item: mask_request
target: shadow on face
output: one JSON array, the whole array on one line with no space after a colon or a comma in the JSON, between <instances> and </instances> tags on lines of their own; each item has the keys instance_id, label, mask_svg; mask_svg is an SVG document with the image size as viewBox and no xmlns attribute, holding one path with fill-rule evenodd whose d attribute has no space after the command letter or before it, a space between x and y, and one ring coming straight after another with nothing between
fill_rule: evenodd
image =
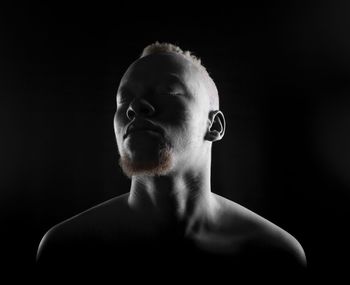
<instances>
[{"instance_id":1,"label":"shadow on face","mask_svg":"<svg viewBox=\"0 0 350 285\"><path fill-rule=\"evenodd\" d=\"M117 95L117 108L114 121L115 131L122 167L128 176L135 174L159 174L166 173L185 157L187 161L202 148L207 127L210 101L207 88L203 82L205 78L201 71L183 56L172 53L161 53L147 56L136 61L130 66L121 80ZM164 162L160 168L160 162Z\"/></svg>"}]
</instances>

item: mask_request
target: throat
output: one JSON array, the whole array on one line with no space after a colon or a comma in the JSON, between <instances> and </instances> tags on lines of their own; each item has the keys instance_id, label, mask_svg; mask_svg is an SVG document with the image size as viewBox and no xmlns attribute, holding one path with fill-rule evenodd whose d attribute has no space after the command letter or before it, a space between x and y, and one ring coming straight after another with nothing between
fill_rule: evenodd
<instances>
[{"instance_id":1,"label":"throat","mask_svg":"<svg viewBox=\"0 0 350 285\"><path fill-rule=\"evenodd\" d=\"M178 180L174 182L158 178L157 183L149 183L142 179L133 179L131 190L129 194L128 202L131 209L144 221L143 224L147 224L149 228L163 236L173 236L178 238L190 235L195 232L210 220L213 215L213 198L209 188L190 187L190 183L184 183Z\"/></svg>"}]
</instances>

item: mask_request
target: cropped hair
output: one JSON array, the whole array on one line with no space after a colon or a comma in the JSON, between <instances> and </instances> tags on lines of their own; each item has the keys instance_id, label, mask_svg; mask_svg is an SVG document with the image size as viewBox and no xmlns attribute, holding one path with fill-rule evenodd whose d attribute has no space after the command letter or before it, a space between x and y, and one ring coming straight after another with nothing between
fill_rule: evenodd
<instances>
[{"instance_id":1,"label":"cropped hair","mask_svg":"<svg viewBox=\"0 0 350 285\"><path fill-rule=\"evenodd\" d=\"M191 62L209 79L205 82L207 87L210 91L210 105L215 109L219 109L219 98L217 89L215 84L213 80L209 74L207 70L202 64L200 58L196 56L190 51L183 51L180 47L170 43L161 43L157 41L149 45L144 48L140 57L141 58L152 54L163 53L174 53L178 54L182 56Z\"/></svg>"}]
</instances>

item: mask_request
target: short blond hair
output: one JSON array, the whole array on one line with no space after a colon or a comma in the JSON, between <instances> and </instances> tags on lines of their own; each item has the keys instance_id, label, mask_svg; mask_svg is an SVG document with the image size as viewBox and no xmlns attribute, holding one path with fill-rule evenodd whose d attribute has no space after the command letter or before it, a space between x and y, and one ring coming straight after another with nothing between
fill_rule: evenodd
<instances>
[{"instance_id":1,"label":"short blond hair","mask_svg":"<svg viewBox=\"0 0 350 285\"><path fill-rule=\"evenodd\" d=\"M191 62L204 73L205 76L209 78L207 86L208 87L212 96L210 96L210 103L213 108L219 108L219 98L217 89L215 84L213 80L209 74L207 70L202 64L200 58L196 56L190 51L186 50L186 51L182 50L179 46L169 43L165 42L161 43L157 41L149 45L144 48L140 56L140 58L153 54L162 53L166 53L166 52L179 54L184 57Z\"/></svg>"},{"instance_id":2,"label":"short blond hair","mask_svg":"<svg viewBox=\"0 0 350 285\"><path fill-rule=\"evenodd\" d=\"M140 57L143 57L152 54L166 52L171 52L179 54L183 56L194 64L202 69L206 70L206 68L202 65L201 60L201 59L197 57L190 51L185 51L180 48L180 47L170 43L161 43L157 42L151 44L145 47Z\"/></svg>"}]
</instances>

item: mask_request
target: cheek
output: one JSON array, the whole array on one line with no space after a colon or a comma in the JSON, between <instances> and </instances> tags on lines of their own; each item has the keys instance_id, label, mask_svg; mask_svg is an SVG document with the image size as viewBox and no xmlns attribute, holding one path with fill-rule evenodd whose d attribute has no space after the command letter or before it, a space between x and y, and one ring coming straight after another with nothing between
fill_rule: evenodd
<instances>
[{"instance_id":1,"label":"cheek","mask_svg":"<svg viewBox=\"0 0 350 285\"><path fill-rule=\"evenodd\" d=\"M116 112L114 116L113 123L114 129L116 136L118 133L119 128L120 130L120 125L118 117L118 113Z\"/></svg>"},{"instance_id":2,"label":"cheek","mask_svg":"<svg viewBox=\"0 0 350 285\"><path fill-rule=\"evenodd\" d=\"M159 117L161 121L170 126L177 129L182 132L190 127L195 116L193 110L195 106L193 101L186 98L176 97L172 98L165 103L161 109L162 111Z\"/></svg>"},{"instance_id":3,"label":"cheek","mask_svg":"<svg viewBox=\"0 0 350 285\"><path fill-rule=\"evenodd\" d=\"M118 107L116 111L114 117L114 124L116 128L120 128L124 126L127 122L126 111L124 107Z\"/></svg>"},{"instance_id":4,"label":"cheek","mask_svg":"<svg viewBox=\"0 0 350 285\"><path fill-rule=\"evenodd\" d=\"M125 123L125 120L122 115L121 111L117 110L114 116L113 124L114 128L115 135L117 140L118 145L118 147L121 142L123 134L123 127Z\"/></svg>"},{"instance_id":5,"label":"cheek","mask_svg":"<svg viewBox=\"0 0 350 285\"><path fill-rule=\"evenodd\" d=\"M200 105L199 104L194 106L188 114L188 118L189 124L191 127L196 133L203 132L206 127L208 115L204 108Z\"/></svg>"},{"instance_id":6,"label":"cheek","mask_svg":"<svg viewBox=\"0 0 350 285\"><path fill-rule=\"evenodd\" d=\"M195 140L198 142L202 142L204 138L206 131L206 121L203 116L202 117L199 113L194 119L193 117L191 128L193 135L193 140Z\"/></svg>"},{"instance_id":7,"label":"cheek","mask_svg":"<svg viewBox=\"0 0 350 285\"><path fill-rule=\"evenodd\" d=\"M205 133L205 121L200 113L196 112L189 112L184 116L184 120L182 123L181 127L179 129L178 141L182 143L180 144L186 147L198 147L198 143L199 144L203 141Z\"/></svg>"}]
</instances>

